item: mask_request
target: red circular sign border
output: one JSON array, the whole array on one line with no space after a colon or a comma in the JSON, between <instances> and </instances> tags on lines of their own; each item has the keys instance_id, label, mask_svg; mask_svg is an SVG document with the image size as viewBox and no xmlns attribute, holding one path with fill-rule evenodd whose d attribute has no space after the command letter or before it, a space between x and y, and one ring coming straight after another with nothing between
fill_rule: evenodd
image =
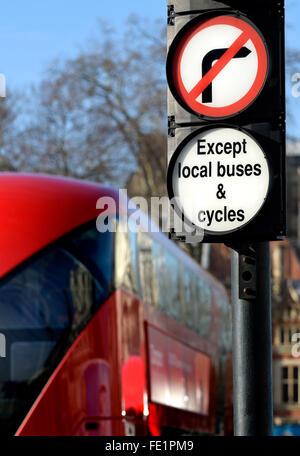
<instances>
[{"instance_id":1,"label":"red circular sign border","mask_svg":"<svg viewBox=\"0 0 300 456\"><path fill-rule=\"evenodd\" d=\"M172 67L173 82L180 98L186 105L196 113L207 117L218 118L230 117L244 110L254 101L261 91L266 81L268 70L268 52L262 38L256 29L246 21L233 16L222 15L211 19L205 20L191 28L181 40L175 52ZM258 69L255 81L245 96L231 105L222 108L218 108L206 106L195 100L192 104L190 100L186 101L186 97L189 95L183 84L180 72L181 61L185 48L194 36L202 30L209 26L222 24L236 26L243 32L247 32L256 49L258 60Z\"/></svg>"}]
</instances>

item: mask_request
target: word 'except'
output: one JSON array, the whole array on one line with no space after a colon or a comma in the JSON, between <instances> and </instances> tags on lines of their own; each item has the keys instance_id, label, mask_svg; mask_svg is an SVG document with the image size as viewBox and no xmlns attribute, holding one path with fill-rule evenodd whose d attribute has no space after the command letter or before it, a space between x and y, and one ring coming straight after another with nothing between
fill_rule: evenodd
<instances>
[{"instance_id":1,"label":"word 'except'","mask_svg":"<svg viewBox=\"0 0 300 456\"><path fill-rule=\"evenodd\" d=\"M235 158L242 153L246 154L247 152L246 148L247 144L247 140L245 138L241 143L240 141L232 142L226 142L210 143L205 139L201 139L197 141L198 147L198 155L210 155L233 154L233 158Z\"/></svg>"}]
</instances>

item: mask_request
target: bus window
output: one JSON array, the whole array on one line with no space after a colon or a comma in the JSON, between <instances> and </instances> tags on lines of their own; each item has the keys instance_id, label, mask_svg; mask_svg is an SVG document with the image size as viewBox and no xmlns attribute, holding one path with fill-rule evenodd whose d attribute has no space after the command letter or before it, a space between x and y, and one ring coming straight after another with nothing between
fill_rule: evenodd
<instances>
[{"instance_id":1,"label":"bus window","mask_svg":"<svg viewBox=\"0 0 300 456\"><path fill-rule=\"evenodd\" d=\"M1 358L0 381L0 434L14 434L51 374L62 358L65 353L96 310L100 306L104 291L94 280L86 268L66 251L56 246L26 264L11 274L0 282L0 332L6 336L6 358Z\"/></svg>"},{"instance_id":2,"label":"bus window","mask_svg":"<svg viewBox=\"0 0 300 456\"><path fill-rule=\"evenodd\" d=\"M185 269L183 273L184 293L185 306L184 307L184 313L185 323L187 327L198 332L197 322L195 322L195 307L200 304L197 301L197 292L196 294L197 286L197 279L194 275L189 269Z\"/></svg>"},{"instance_id":3,"label":"bus window","mask_svg":"<svg viewBox=\"0 0 300 456\"><path fill-rule=\"evenodd\" d=\"M136 256L135 245L132 241L134 240L135 233L132 234L130 228L124 220L121 218L117 225L117 228L115 244L115 262L117 266L114 271L115 275L115 284L116 288L123 287L130 292L138 294L138 283L135 266L136 266Z\"/></svg>"},{"instance_id":4,"label":"bus window","mask_svg":"<svg viewBox=\"0 0 300 456\"><path fill-rule=\"evenodd\" d=\"M184 295L184 307L185 323L188 327L196 332L203 337L208 337L210 332L212 296L209 285L196 275L190 269L184 269L183 273Z\"/></svg>"},{"instance_id":5,"label":"bus window","mask_svg":"<svg viewBox=\"0 0 300 456\"><path fill-rule=\"evenodd\" d=\"M208 337L210 333L212 312L212 293L209 284L202 280L203 279L198 279L198 289L197 302L195 316L195 321L197 325L196 331L203 337Z\"/></svg>"},{"instance_id":6,"label":"bus window","mask_svg":"<svg viewBox=\"0 0 300 456\"><path fill-rule=\"evenodd\" d=\"M158 289L154 255L153 252L153 241L147 234L139 232L137 235L137 247L138 255L139 275L141 286L141 295L144 302L157 308L158 302Z\"/></svg>"},{"instance_id":7,"label":"bus window","mask_svg":"<svg viewBox=\"0 0 300 456\"><path fill-rule=\"evenodd\" d=\"M159 306L160 310L178 321L181 321L179 283L179 263L176 257L175 257L166 249L160 244L154 241L153 244L153 255L155 262L158 280L159 300Z\"/></svg>"}]
</instances>

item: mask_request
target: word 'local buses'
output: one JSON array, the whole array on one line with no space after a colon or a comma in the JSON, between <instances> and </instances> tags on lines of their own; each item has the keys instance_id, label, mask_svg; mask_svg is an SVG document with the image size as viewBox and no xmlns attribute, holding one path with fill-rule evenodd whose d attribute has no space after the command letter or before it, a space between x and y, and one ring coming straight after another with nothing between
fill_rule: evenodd
<instances>
[{"instance_id":1,"label":"word 'local buses'","mask_svg":"<svg viewBox=\"0 0 300 456\"><path fill-rule=\"evenodd\" d=\"M0 332L5 335L7 356L1 359L0 431L2 435L55 435L60 436L83 435L164 435L171 431L178 434L232 432L230 358L230 332L226 325L228 318L228 300L224 288L163 234L134 233L121 228L125 218L116 214L117 233L99 233L96 228L97 215L96 202L100 197L107 196L115 199L118 207L118 192L93 183L46 176L1 174L0 187L9 197L0 199L0 211L4 215L0 229Z\"/></svg>"}]
</instances>

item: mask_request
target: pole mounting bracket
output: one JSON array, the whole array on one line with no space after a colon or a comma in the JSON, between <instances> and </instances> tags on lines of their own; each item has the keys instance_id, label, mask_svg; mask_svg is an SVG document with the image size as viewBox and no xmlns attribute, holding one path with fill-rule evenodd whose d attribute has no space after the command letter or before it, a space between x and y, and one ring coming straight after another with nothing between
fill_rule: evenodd
<instances>
[{"instance_id":1,"label":"pole mounting bracket","mask_svg":"<svg viewBox=\"0 0 300 456\"><path fill-rule=\"evenodd\" d=\"M255 250L251 244L242 244L227 244L227 246L236 251L239 255L239 272L238 276L239 284L239 299L244 300L251 301L256 299L257 295L257 289L256 260L256 254Z\"/></svg>"}]
</instances>

